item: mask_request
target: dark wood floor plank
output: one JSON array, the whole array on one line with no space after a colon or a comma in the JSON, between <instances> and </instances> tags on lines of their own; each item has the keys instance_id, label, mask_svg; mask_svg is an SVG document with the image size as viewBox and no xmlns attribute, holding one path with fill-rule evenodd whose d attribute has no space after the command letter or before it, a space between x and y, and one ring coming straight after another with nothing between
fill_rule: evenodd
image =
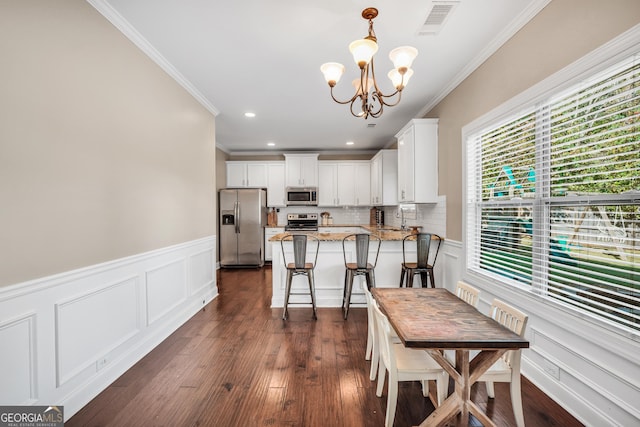
<instances>
[{"instance_id":1,"label":"dark wood floor plank","mask_svg":"<svg viewBox=\"0 0 640 427\"><path fill-rule=\"evenodd\" d=\"M344 320L340 309L319 308L317 320L313 320L310 308L302 307L291 308L288 322L281 320L282 309L270 309L271 293L270 269L223 270L218 273L219 297L192 318L69 420L65 426L259 426L312 427L316 426L349 427L383 427L386 407L386 386L381 399L375 396L376 381L369 381L369 362L364 359L367 329L366 309L355 307L350 309L348 320ZM524 378L522 384L525 419L528 427L580 427L580 423ZM419 382L400 383L395 427L418 425L433 409L431 402L423 397ZM472 387L473 400L501 427L514 425L508 384L496 384L496 399L487 399L484 385ZM469 425L478 426L478 421L472 418Z\"/></svg>"}]
</instances>

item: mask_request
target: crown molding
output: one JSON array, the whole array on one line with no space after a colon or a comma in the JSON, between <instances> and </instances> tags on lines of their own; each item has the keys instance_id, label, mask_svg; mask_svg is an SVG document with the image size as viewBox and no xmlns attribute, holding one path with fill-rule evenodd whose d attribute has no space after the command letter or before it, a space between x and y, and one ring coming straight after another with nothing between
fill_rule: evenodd
<instances>
[{"instance_id":1,"label":"crown molding","mask_svg":"<svg viewBox=\"0 0 640 427\"><path fill-rule=\"evenodd\" d=\"M473 72L492 55L546 6L552 1L550 0L535 0L525 9L507 26L472 60L457 74L443 88L429 103L422 108L416 117L423 117L469 76Z\"/></svg>"},{"instance_id":2,"label":"crown molding","mask_svg":"<svg viewBox=\"0 0 640 427\"><path fill-rule=\"evenodd\" d=\"M200 103L205 108L215 116L219 115L219 110L209 102L207 98L184 76L163 56L121 15L105 0L85 0L92 6L151 59Z\"/></svg>"}]
</instances>

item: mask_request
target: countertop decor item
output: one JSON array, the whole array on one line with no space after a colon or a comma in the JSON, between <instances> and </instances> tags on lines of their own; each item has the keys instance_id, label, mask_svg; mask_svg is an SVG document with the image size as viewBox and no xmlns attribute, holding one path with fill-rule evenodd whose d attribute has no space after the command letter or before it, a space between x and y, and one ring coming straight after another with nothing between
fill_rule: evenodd
<instances>
[{"instance_id":1,"label":"countertop decor item","mask_svg":"<svg viewBox=\"0 0 640 427\"><path fill-rule=\"evenodd\" d=\"M330 224L329 223L330 213L325 211L320 214L321 216L321 224L325 226Z\"/></svg>"}]
</instances>

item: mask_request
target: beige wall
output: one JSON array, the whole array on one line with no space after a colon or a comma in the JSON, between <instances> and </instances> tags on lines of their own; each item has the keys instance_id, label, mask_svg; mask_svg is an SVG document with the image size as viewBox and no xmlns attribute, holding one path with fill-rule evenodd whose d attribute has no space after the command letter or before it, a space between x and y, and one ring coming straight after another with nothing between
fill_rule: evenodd
<instances>
[{"instance_id":1,"label":"beige wall","mask_svg":"<svg viewBox=\"0 0 640 427\"><path fill-rule=\"evenodd\" d=\"M215 234L215 155L214 117L84 0L3 0L0 4L0 52L2 59L0 70L0 120L0 287L11 284L131 255Z\"/></svg>"},{"instance_id":2,"label":"beige wall","mask_svg":"<svg viewBox=\"0 0 640 427\"><path fill-rule=\"evenodd\" d=\"M640 0L554 0L430 112L425 117L439 117L439 193L447 197L447 238L462 241L462 152L461 129L465 125L566 66L640 22Z\"/></svg>"}]
</instances>

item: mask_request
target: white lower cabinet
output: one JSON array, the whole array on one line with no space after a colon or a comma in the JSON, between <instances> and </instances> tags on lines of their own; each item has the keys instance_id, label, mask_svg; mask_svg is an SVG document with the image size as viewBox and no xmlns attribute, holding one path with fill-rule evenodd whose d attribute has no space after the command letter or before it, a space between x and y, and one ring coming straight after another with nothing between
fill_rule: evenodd
<instances>
[{"instance_id":1,"label":"white lower cabinet","mask_svg":"<svg viewBox=\"0 0 640 427\"><path fill-rule=\"evenodd\" d=\"M265 261L272 261L273 253L272 246L273 242L269 242L269 239L277 234L284 233L284 227L265 227L264 229L265 243L264 241L265 253ZM276 241L275 244L279 244Z\"/></svg>"}]
</instances>

